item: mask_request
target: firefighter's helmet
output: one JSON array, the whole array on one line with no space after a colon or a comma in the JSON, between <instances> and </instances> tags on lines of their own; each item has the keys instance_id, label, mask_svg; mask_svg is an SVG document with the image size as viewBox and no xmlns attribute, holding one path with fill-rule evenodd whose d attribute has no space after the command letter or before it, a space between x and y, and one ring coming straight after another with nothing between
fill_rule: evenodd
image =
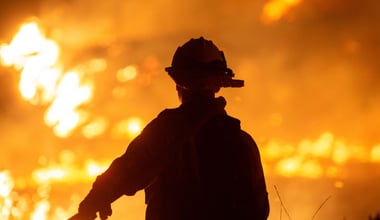
<instances>
[{"instance_id":1,"label":"firefighter's helmet","mask_svg":"<svg viewBox=\"0 0 380 220\"><path fill-rule=\"evenodd\" d=\"M170 67L165 68L165 69L177 85L189 89L200 89L212 86L221 87L240 87L244 86L244 80L231 79L234 77L233 71L229 68L227 66L223 51L220 51L212 42L201 37L197 39L191 39L182 46L177 49L173 57L172 64Z\"/></svg>"}]
</instances>

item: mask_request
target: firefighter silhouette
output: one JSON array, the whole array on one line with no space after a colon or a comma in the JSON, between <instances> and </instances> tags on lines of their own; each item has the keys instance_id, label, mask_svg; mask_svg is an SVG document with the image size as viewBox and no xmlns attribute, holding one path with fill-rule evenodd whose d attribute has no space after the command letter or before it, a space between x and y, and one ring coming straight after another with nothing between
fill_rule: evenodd
<instances>
[{"instance_id":1,"label":"firefighter silhouette","mask_svg":"<svg viewBox=\"0 0 380 220\"><path fill-rule=\"evenodd\" d=\"M165 69L176 84L176 88L181 104L178 108L164 110L144 128L141 134L131 141L124 154L114 160L106 171L97 177L89 193L79 205L78 213L70 219L90 220L97 218L97 213L101 219L105 219L112 214L111 203L124 195L133 196L138 190L145 190L146 202L146 220L262 220L267 219L269 212L269 205L264 175L258 148L252 137L241 129L239 120L228 115L225 110L226 100L222 97L215 97L221 87L244 87L244 81L233 79L234 75L232 70L228 68L224 54L209 40L201 38L191 39L177 49L172 60L172 65Z\"/></svg>"}]
</instances>

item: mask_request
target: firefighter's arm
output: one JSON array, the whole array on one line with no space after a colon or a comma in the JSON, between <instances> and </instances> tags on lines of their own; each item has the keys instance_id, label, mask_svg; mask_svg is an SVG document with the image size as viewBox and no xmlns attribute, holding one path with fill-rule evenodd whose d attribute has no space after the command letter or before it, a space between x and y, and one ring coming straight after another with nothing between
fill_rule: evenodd
<instances>
[{"instance_id":1,"label":"firefighter's arm","mask_svg":"<svg viewBox=\"0 0 380 220\"><path fill-rule=\"evenodd\" d=\"M163 167L168 154L168 149L164 149L167 145L167 137L162 130L162 120L156 118L144 128L141 134L132 141L123 155L113 161L108 169L102 174L97 177L93 185L91 190L85 198L80 204L78 211L78 216L83 216L82 220L92 219L96 218L96 212L105 218L113 213L109 205L123 195L134 195L137 191L145 188L153 181Z\"/></svg>"}]
</instances>

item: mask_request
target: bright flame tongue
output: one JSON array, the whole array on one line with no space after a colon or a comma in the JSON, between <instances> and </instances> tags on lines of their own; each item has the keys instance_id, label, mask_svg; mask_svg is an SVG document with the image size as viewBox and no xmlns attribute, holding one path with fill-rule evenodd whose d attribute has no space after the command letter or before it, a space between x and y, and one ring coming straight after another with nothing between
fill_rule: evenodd
<instances>
[{"instance_id":1,"label":"bright flame tongue","mask_svg":"<svg viewBox=\"0 0 380 220\"><path fill-rule=\"evenodd\" d=\"M20 91L23 98L33 104L38 105L52 104L45 116L45 122L50 126L54 127L54 131L57 136L64 137L68 136L72 130L78 126L86 114L77 110L78 106L91 100L93 89L92 85L83 85L80 72L73 71L64 73L58 63L59 51L59 46L53 41L45 37L38 25L36 21L24 24L9 45L2 45L0 48L0 54L1 62L7 66L12 66L22 71L19 84Z\"/></svg>"},{"instance_id":2,"label":"bright flame tongue","mask_svg":"<svg viewBox=\"0 0 380 220\"><path fill-rule=\"evenodd\" d=\"M34 104L39 104L48 102L52 100L54 96L54 87L58 80L61 74L61 70L55 66L57 62L59 54L59 46L54 42L45 38L35 21L22 26L17 34L9 45L2 45L0 48L0 52L2 63L7 66L12 66L23 71L22 72L19 87L22 97Z\"/></svg>"},{"instance_id":3,"label":"bright flame tongue","mask_svg":"<svg viewBox=\"0 0 380 220\"><path fill-rule=\"evenodd\" d=\"M56 91L56 98L51 105L45 117L45 122L50 126L54 126L54 130L56 135L63 137L67 136L71 130L72 130L81 122L80 119L85 118L86 114L85 112L81 112L76 110L78 106L90 100L92 96L92 87L89 85L80 85L80 81L79 74L75 72L70 72L65 74L60 82Z\"/></svg>"},{"instance_id":4,"label":"bright flame tongue","mask_svg":"<svg viewBox=\"0 0 380 220\"><path fill-rule=\"evenodd\" d=\"M302 1L300 0L269 0L265 5L262 12L262 21L265 23L269 23L277 21L281 19L289 10L297 5Z\"/></svg>"}]
</instances>

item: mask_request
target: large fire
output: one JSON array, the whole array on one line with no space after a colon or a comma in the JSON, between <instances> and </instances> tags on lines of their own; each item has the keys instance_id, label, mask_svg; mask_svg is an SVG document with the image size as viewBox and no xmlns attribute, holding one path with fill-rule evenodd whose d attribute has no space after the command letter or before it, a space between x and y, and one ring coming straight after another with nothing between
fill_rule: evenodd
<instances>
[{"instance_id":1,"label":"large fire","mask_svg":"<svg viewBox=\"0 0 380 220\"><path fill-rule=\"evenodd\" d=\"M80 109L80 106L91 101L94 87L90 78L86 78L84 71L92 72L91 67L95 67L95 71L105 68L106 64L104 60L95 60L89 68L66 71L59 59L59 45L51 39L47 39L37 20L23 24L18 32L10 43L1 45L0 50L1 63L5 66L11 66L20 72L19 90L23 99L34 105L48 105L44 120L47 126L52 127L55 135L61 138L68 137L74 129L83 124L82 132L83 136L89 139L100 135L104 132L107 125L107 119L98 117L91 121L88 120L89 112ZM3 170L0 174L0 219L30 219L34 220L53 219L65 219L76 210L61 211L59 207L52 212L52 208L49 202L49 196L51 184L56 183L68 183L73 184L91 181L108 167L110 161L101 163L87 158L82 168L75 164L75 155L69 151L62 151L59 163L46 164L46 158L40 158L40 163L45 166L36 169L30 177L20 179L16 181L9 170ZM114 126L113 135L117 137L127 136L131 139L141 132L142 121L137 116L121 121ZM38 199L29 204L15 190L36 186ZM121 82L133 79L137 73L132 65L118 71L118 77Z\"/></svg>"},{"instance_id":2,"label":"large fire","mask_svg":"<svg viewBox=\"0 0 380 220\"><path fill-rule=\"evenodd\" d=\"M57 42L47 36L37 21L33 20L21 26L11 42L0 46L0 58L3 66L12 67L20 72L19 91L22 98L33 105L46 106L46 111L43 119L47 126L52 128L56 137L69 139L74 129L81 128L81 135L87 139L92 139L100 136L110 129L112 138L118 139L124 137L131 139L139 134L145 122L140 117L132 117L112 123L106 116L98 116L83 108L84 105L91 103L96 89L94 79L90 73L97 72L106 69L109 61L102 59L94 59L90 65L66 67L61 58L61 49ZM87 188L95 177L106 169L111 160L107 159L103 161L87 158L80 162L72 150L61 150L58 161L52 161L42 156L39 160L40 167L35 168L31 176L13 176L12 170L6 169L0 171L0 219L29 219L36 220L53 219L64 219L75 213L76 206L80 200L76 195L72 195L71 204L65 207L51 204L52 187L69 187L86 183ZM376 145L371 148L358 145L353 145L329 132L323 132L320 136L314 140L308 139L301 140L298 144L286 144L272 140L261 143L261 151L266 175L285 177L313 179L327 178L333 180L333 186L339 189L344 188L346 179L350 175L346 169L351 163L380 164L380 145ZM280 19L287 10L300 2L296 0L288 1L272 0L265 6L263 16L268 22ZM115 72L115 78L120 82L129 82L138 76L138 68L134 65L128 65Z\"/></svg>"},{"instance_id":3,"label":"large fire","mask_svg":"<svg viewBox=\"0 0 380 220\"><path fill-rule=\"evenodd\" d=\"M50 104L50 107L45 116L45 120L46 124L54 128L56 135L63 137L69 135L71 130L81 123L81 118L84 118L86 113L78 111L78 106L91 100L92 90L92 85L84 83L80 72L76 71L63 72L62 68L58 62L59 56L59 46L52 40L45 37L37 22L35 21L24 24L9 45L2 45L0 51L3 65L12 66L21 71L19 87L22 97L33 104Z\"/></svg>"},{"instance_id":4,"label":"large fire","mask_svg":"<svg viewBox=\"0 0 380 220\"><path fill-rule=\"evenodd\" d=\"M73 129L88 121L89 113L79 107L90 102L93 94L94 86L91 78L87 77L84 71L92 72L104 69L107 64L104 60L95 60L91 66L85 70L79 68L75 70L64 71L64 67L59 60L59 46L52 39L47 39L37 21L32 21L23 25L10 44L1 45L0 50L0 57L4 66L12 66L16 69L21 71L19 86L20 92L24 99L35 105L49 105L44 119L46 124L54 129L55 134L60 137L65 137L69 136ZM106 123L101 119L96 119L90 123L83 129L86 136L91 137L103 131ZM132 66L128 66L118 72L118 80L123 81L130 80L136 77L136 69ZM132 133L138 133L140 128L139 119L130 119L131 125L119 126L127 132L130 128ZM119 128L117 133L124 133ZM97 69L91 71L91 67Z\"/></svg>"}]
</instances>

